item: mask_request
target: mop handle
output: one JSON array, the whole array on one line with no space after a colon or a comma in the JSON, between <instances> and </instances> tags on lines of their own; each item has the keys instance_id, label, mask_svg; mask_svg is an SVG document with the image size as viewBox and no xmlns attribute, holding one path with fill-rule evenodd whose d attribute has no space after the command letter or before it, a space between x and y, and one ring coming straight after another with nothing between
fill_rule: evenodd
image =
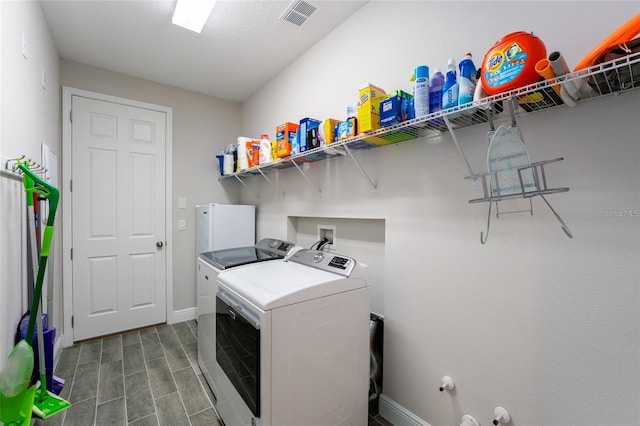
<instances>
[{"instance_id":1,"label":"mop handle","mask_svg":"<svg viewBox=\"0 0 640 426\"><path fill-rule=\"evenodd\" d=\"M37 278L35 284L31 312L37 312L39 307L39 301L41 297L42 289L49 250L53 236L55 216L59 199L59 191L56 187L45 181L31 171L25 163L18 161L18 167L24 172L23 182L28 199L32 192L42 196L49 201L49 212L45 229L43 236L42 248L40 254ZM26 339L28 343L32 341L35 327L35 318L32 314L30 318L27 330ZM40 187L34 187L35 183L39 183Z\"/></svg>"},{"instance_id":2,"label":"mop handle","mask_svg":"<svg viewBox=\"0 0 640 426\"><path fill-rule=\"evenodd\" d=\"M41 256L48 256L51 243L53 236L55 217L60 195L58 189L32 172L24 162L18 161L18 166L24 173L23 182L26 194L36 193L49 201L49 212L43 236ZM35 186L36 182L40 186ZM28 204L31 201L27 200Z\"/></svg>"}]
</instances>

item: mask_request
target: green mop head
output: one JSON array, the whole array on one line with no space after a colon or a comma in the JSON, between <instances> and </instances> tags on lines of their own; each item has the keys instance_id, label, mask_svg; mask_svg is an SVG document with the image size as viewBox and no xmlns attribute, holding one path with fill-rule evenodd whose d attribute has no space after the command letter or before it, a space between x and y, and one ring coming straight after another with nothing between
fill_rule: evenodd
<instances>
[{"instance_id":1,"label":"green mop head","mask_svg":"<svg viewBox=\"0 0 640 426\"><path fill-rule=\"evenodd\" d=\"M33 402L33 414L40 418L45 419L70 407L71 403L61 398L41 387L42 388L36 390ZM42 383L43 378L41 378L41 384Z\"/></svg>"}]
</instances>

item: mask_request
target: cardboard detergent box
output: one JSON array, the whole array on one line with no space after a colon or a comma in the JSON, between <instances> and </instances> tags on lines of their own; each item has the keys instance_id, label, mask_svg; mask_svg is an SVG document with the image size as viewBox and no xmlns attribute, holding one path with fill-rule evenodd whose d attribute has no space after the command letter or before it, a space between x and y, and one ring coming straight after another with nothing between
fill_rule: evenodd
<instances>
[{"instance_id":1,"label":"cardboard detergent box","mask_svg":"<svg viewBox=\"0 0 640 426\"><path fill-rule=\"evenodd\" d=\"M410 100L413 96L401 90L399 90L394 92L386 99L380 103L380 122L381 126L387 126L399 123L407 120L409 116L409 104Z\"/></svg>"},{"instance_id":2,"label":"cardboard detergent box","mask_svg":"<svg viewBox=\"0 0 640 426\"><path fill-rule=\"evenodd\" d=\"M352 117L344 121L338 122L335 127L335 140L341 140L351 138L357 135L358 127L358 123L356 118Z\"/></svg>"},{"instance_id":3,"label":"cardboard detergent box","mask_svg":"<svg viewBox=\"0 0 640 426\"><path fill-rule=\"evenodd\" d=\"M341 120L330 118L326 118L321 124L319 128L319 140L321 144L328 145L337 140L336 135L336 126Z\"/></svg>"},{"instance_id":4,"label":"cardboard detergent box","mask_svg":"<svg viewBox=\"0 0 640 426\"><path fill-rule=\"evenodd\" d=\"M297 143L297 132L299 125L295 123L287 122L276 127L276 133L277 155L278 158L282 158L290 156L292 153L292 149L294 142Z\"/></svg>"},{"instance_id":5,"label":"cardboard detergent box","mask_svg":"<svg viewBox=\"0 0 640 426\"><path fill-rule=\"evenodd\" d=\"M386 93L383 89L371 84L369 84L359 90L359 98L357 114L358 124L358 132L361 133L367 132L372 130L376 130L380 128L380 103L388 97Z\"/></svg>"},{"instance_id":6,"label":"cardboard detergent box","mask_svg":"<svg viewBox=\"0 0 640 426\"><path fill-rule=\"evenodd\" d=\"M304 152L311 149L319 147L319 142L317 136L317 129L320 125L321 121L311 118L305 118L300 121L299 129L297 133L298 137L298 141L299 147L300 152Z\"/></svg>"}]
</instances>

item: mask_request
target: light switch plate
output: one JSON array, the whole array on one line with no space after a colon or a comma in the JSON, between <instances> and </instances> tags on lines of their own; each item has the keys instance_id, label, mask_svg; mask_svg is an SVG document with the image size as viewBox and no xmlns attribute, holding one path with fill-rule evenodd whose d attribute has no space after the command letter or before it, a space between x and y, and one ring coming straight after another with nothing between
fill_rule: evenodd
<instances>
[{"instance_id":1,"label":"light switch plate","mask_svg":"<svg viewBox=\"0 0 640 426\"><path fill-rule=\"evenodd\" d=\"M179 197L178 200L178 208L181 209L186 209L186 198L184 197Z\"/></svg>"}]
</instances>

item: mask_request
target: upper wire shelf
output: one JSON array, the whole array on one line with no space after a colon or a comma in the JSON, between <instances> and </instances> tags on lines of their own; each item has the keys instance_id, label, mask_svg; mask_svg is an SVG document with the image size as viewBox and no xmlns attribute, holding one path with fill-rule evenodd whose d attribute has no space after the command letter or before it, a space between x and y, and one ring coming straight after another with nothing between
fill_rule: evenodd
<instances>
[{"instance_id":1,"label":"upper wire shelf","mask_svg":"<svg viewBox=\"0 0 640 426\"><path fill-rule=\"evenodd\" d=\"M495 115L503 110L503 102L514 99L518 106L518 113L527 113L551 109L565 104L555 89L560 85L570 82L581 89L579 102L604 96L629 91L640 87L640 53L634 53L627 56L547 80L488 97L463 106L458 106L342 140L269 163L228 175L219 176L219 179L248 177L260 174L264 176L263 171L293 167L299 168L299 164L318 161L354 151L366 150L395 143L421 138L441 137L444 133L488 122L490 109Z\"/></svg>"}]
</instances>

